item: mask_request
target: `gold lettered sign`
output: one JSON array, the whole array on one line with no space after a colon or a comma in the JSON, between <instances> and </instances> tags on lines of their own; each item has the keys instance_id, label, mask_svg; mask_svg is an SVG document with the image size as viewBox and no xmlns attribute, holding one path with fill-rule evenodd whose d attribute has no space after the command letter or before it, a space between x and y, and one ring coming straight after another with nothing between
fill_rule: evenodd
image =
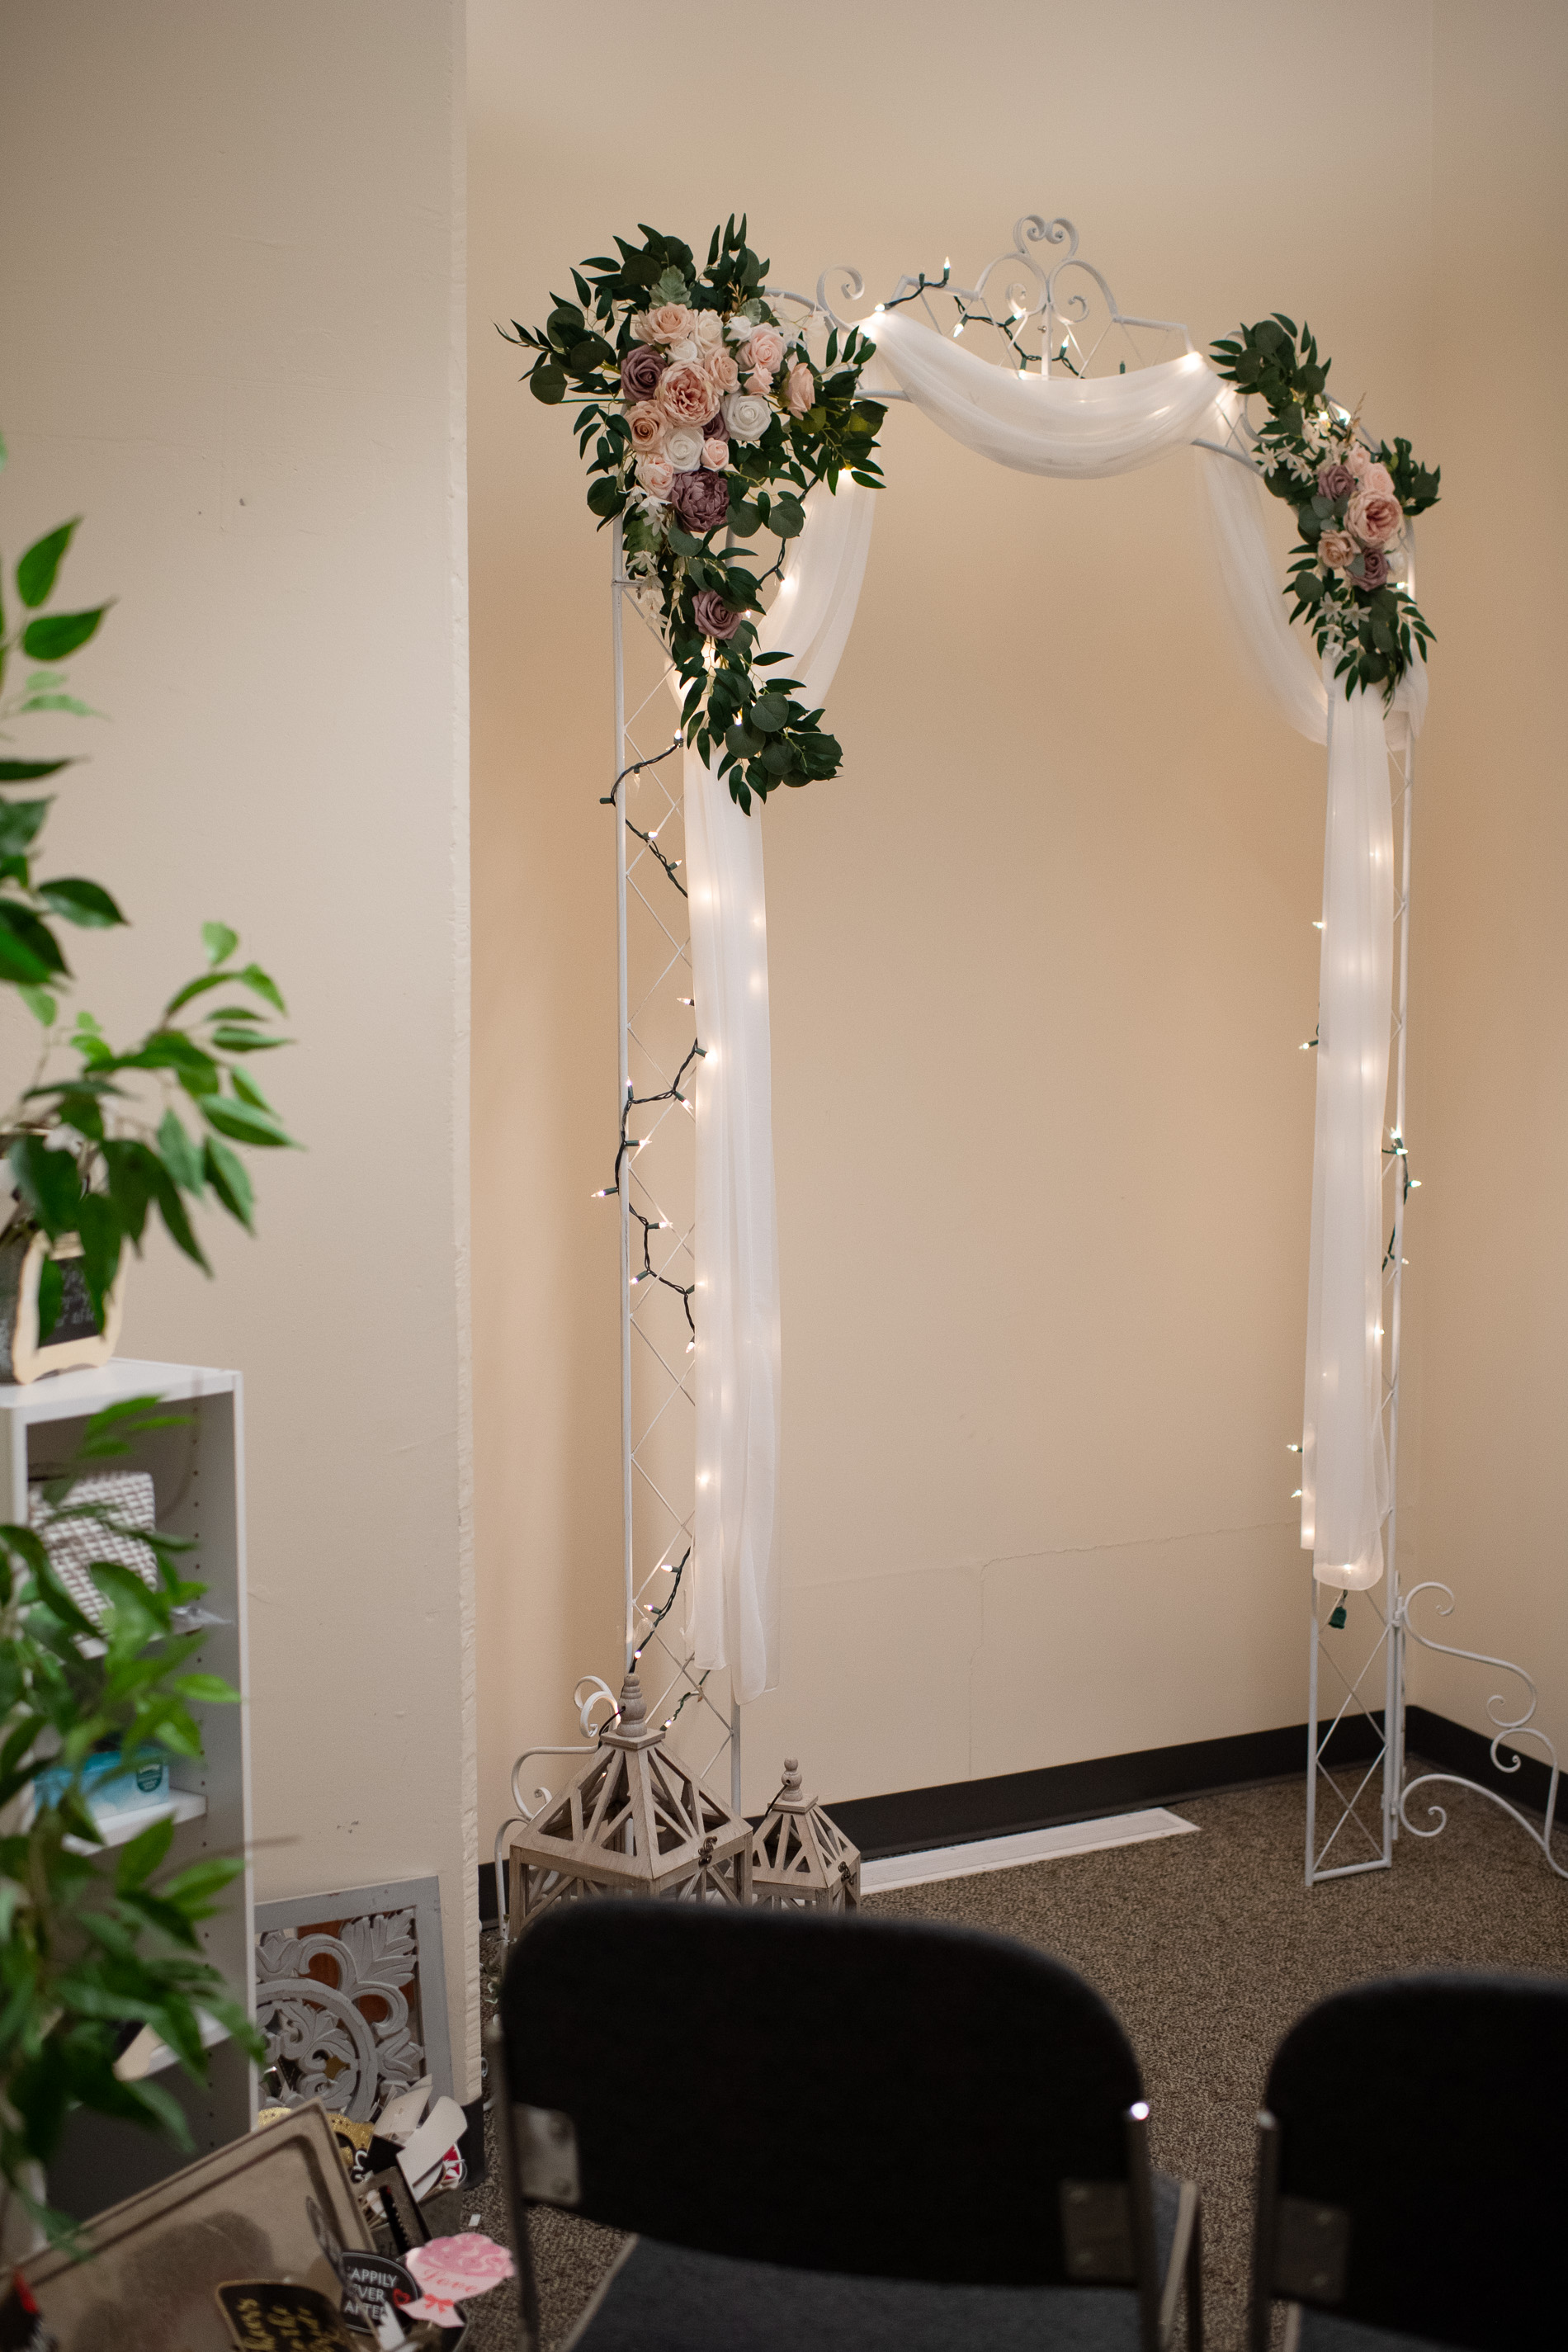
<instances>
[{"instance_id":1,"label":"gold lettered sign","mask_svg":"<svg viewBox=\"0 0 1568 2352\"><path fill-rule=\"evenodd\" d=\"M216 2302L234 2345L242 2352L362 2352L346 2328L337 2307L321 2292L302 2284L258 2282L221 2284L216 2290Z\"/></svg>"}]
</instances>

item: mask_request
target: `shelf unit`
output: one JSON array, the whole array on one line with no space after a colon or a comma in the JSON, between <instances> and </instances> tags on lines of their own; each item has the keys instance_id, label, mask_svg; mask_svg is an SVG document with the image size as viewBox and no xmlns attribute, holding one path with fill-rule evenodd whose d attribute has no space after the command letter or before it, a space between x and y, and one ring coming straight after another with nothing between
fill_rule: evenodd
<instances>
[{"instance_id":1,"label":"shelf unit","mask_svg":"<svg viewBox=\"0 0 1568 2352\"><path fill-rule=\"evenodd\" d=\"M124 1465L153 1475L158 1528L196 1545L181 1565L208 1588L202 1608L215 1618L191 1664L247 1692L241 1376L235 1371L123 1359L99 1369L61 1372L26 1387L0 1386L0 1516L13 1523L27 1522L29 1479L57 1470L69 1458L90 1415L135 1396L155 1396L182 1416L181 1425L138 1437ZM122 1842L171 1810L177 1822L167 1866L175 1869L213 1854L242 1854L247 1865L200 1933L206 1958L221 1970L236 1997L251 2005L253 1924L247 1707L243 1706L197 1706L205 1752L201 1762L173 1761L170 1798L106 1817L103 1827L111 1844ZM192 2159L169 2142L117 2121L77 2112L48 2178L51 2200L81 2220L167 2176ZM151 2061L185 2112L197 2153L221 2147L250 2129L256 2111L255 2070L242 2051L214 2028L208 2082L194 2085L161 2047Z\"/></svg>"}]
</instances>

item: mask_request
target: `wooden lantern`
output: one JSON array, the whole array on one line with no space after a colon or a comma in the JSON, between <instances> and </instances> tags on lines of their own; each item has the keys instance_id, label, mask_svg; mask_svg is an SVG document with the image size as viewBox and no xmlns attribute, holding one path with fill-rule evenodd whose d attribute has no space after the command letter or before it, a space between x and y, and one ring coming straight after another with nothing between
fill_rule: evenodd
<instances>
[{"instance_id":1,"label":"wooden lantern","mask_svg":"<svg viewBox=\"0 0 1568 2352\"><path fill-rule=\"evenodd\" d=\"M761 1907L857 1909L860 1899L860 1854L814 1798L803 1791L797 1759L785 1759L784 1783L754 1834L752 1870L752 1900Z\"/></svg>"},{"instance_id":2,"label":"wooden lantern","mask_svg":"<svg viewBox=\"0 0 1568 2352\"><path fill-rule=\"evenodd\" d=\"M623 1683L619 1711L566 1789L518 1832L510 1843L510 1935L516 1937L557 1902L600 1895L722 1900L739 1906L751 1900L752 1834L748 1825L702 1786L694 1773L664 1749L665 1731L646 1722L644 1694L634 1671Z\"/></svg>"}]
</instances>

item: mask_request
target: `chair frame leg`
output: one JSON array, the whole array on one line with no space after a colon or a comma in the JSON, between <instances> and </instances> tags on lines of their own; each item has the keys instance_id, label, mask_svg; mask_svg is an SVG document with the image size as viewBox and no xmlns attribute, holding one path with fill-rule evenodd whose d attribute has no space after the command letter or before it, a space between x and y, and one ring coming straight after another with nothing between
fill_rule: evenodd
<instances>
[{"instance_id":1,"label":"chair frame leg","mask_svg":"<svg viewBox=\"0 0 1568 2352\"><path fill-rule=\"evenodd\" d=\"M1266 2108L1258 2112L1252 2262L1247 2331L1248 2352L1269 2352L1270 2324L1276 2256L1279 2141L1278 2122Z\"/></svg>"},{"instance_id":2,"label":"chair frame leg","mask_svg":"<svg viewBox=\"0 0 1568 2352\"><path fill-rule=\"evenodd\" d=\"M527 2207L523 2200L514 2137L515 2124L504 2041L499 2022L493 2022L488 2036L490 2063L489 2072L504 2189L518 2282L521 2352L540 2352L541 2328L537 2280L533 2266Z\"/></svg>"}]
</instances>

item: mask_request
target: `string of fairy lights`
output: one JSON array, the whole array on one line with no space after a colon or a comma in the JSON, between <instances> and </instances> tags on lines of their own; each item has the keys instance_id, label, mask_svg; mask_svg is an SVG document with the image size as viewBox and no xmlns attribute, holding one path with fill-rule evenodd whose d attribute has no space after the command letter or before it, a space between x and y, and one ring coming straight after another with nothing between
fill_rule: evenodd
<instances>
[{"instance_id":1,"label":"string of fairy lights","mask_svg":"<svg viewBox=\"0 0 1568 2352\"><path fill-rule=\"evenodd\" d=\"M628 1078L621 1108L612 1183L590 1195L595 1199L618 1199L628 1158L651 1139L629 1133L632 1111L665 1103L678 1104L694 1113L694 1102L682 1085L697 1061L705 1057L706 1051L695 1038L668 1087L638 1097ZM688 1329L687 1354L695 1349L696 1329L691 1303L696 1283L681 1285L653 1265L652 1234L674 1229L674 1220L647 1214L631 1201L629 1172L626 1176L626 1213L641 1229L643 1263L629 1277L633 1297L645 1284L660 1285L680 1298ZM629 779L662 763L682 747L683 738L679 731L662 751L627 763L599 804L617 810L627 830L647 847L676 891L689 903L689 895L678 872L681 861L670 857L657 840L660 826L641 829L620 804L622 790ZM630 1658L633 1672L675 1606L693 1551L689 1542L679 1561L663 1560L655 1574L668 1570L672 1578L668 1591L659 1607L640 1600L637 1605L647 1621ZM669 1731L692 1696L700 1696L709 1676L706 1669L698 1679L685 1674L687 1686L661 1727ZM620 1719L617 1706L605 1724ZM681 997L679 1003L693 1007L693 999Z\"/></svg>"}]
</instances>

